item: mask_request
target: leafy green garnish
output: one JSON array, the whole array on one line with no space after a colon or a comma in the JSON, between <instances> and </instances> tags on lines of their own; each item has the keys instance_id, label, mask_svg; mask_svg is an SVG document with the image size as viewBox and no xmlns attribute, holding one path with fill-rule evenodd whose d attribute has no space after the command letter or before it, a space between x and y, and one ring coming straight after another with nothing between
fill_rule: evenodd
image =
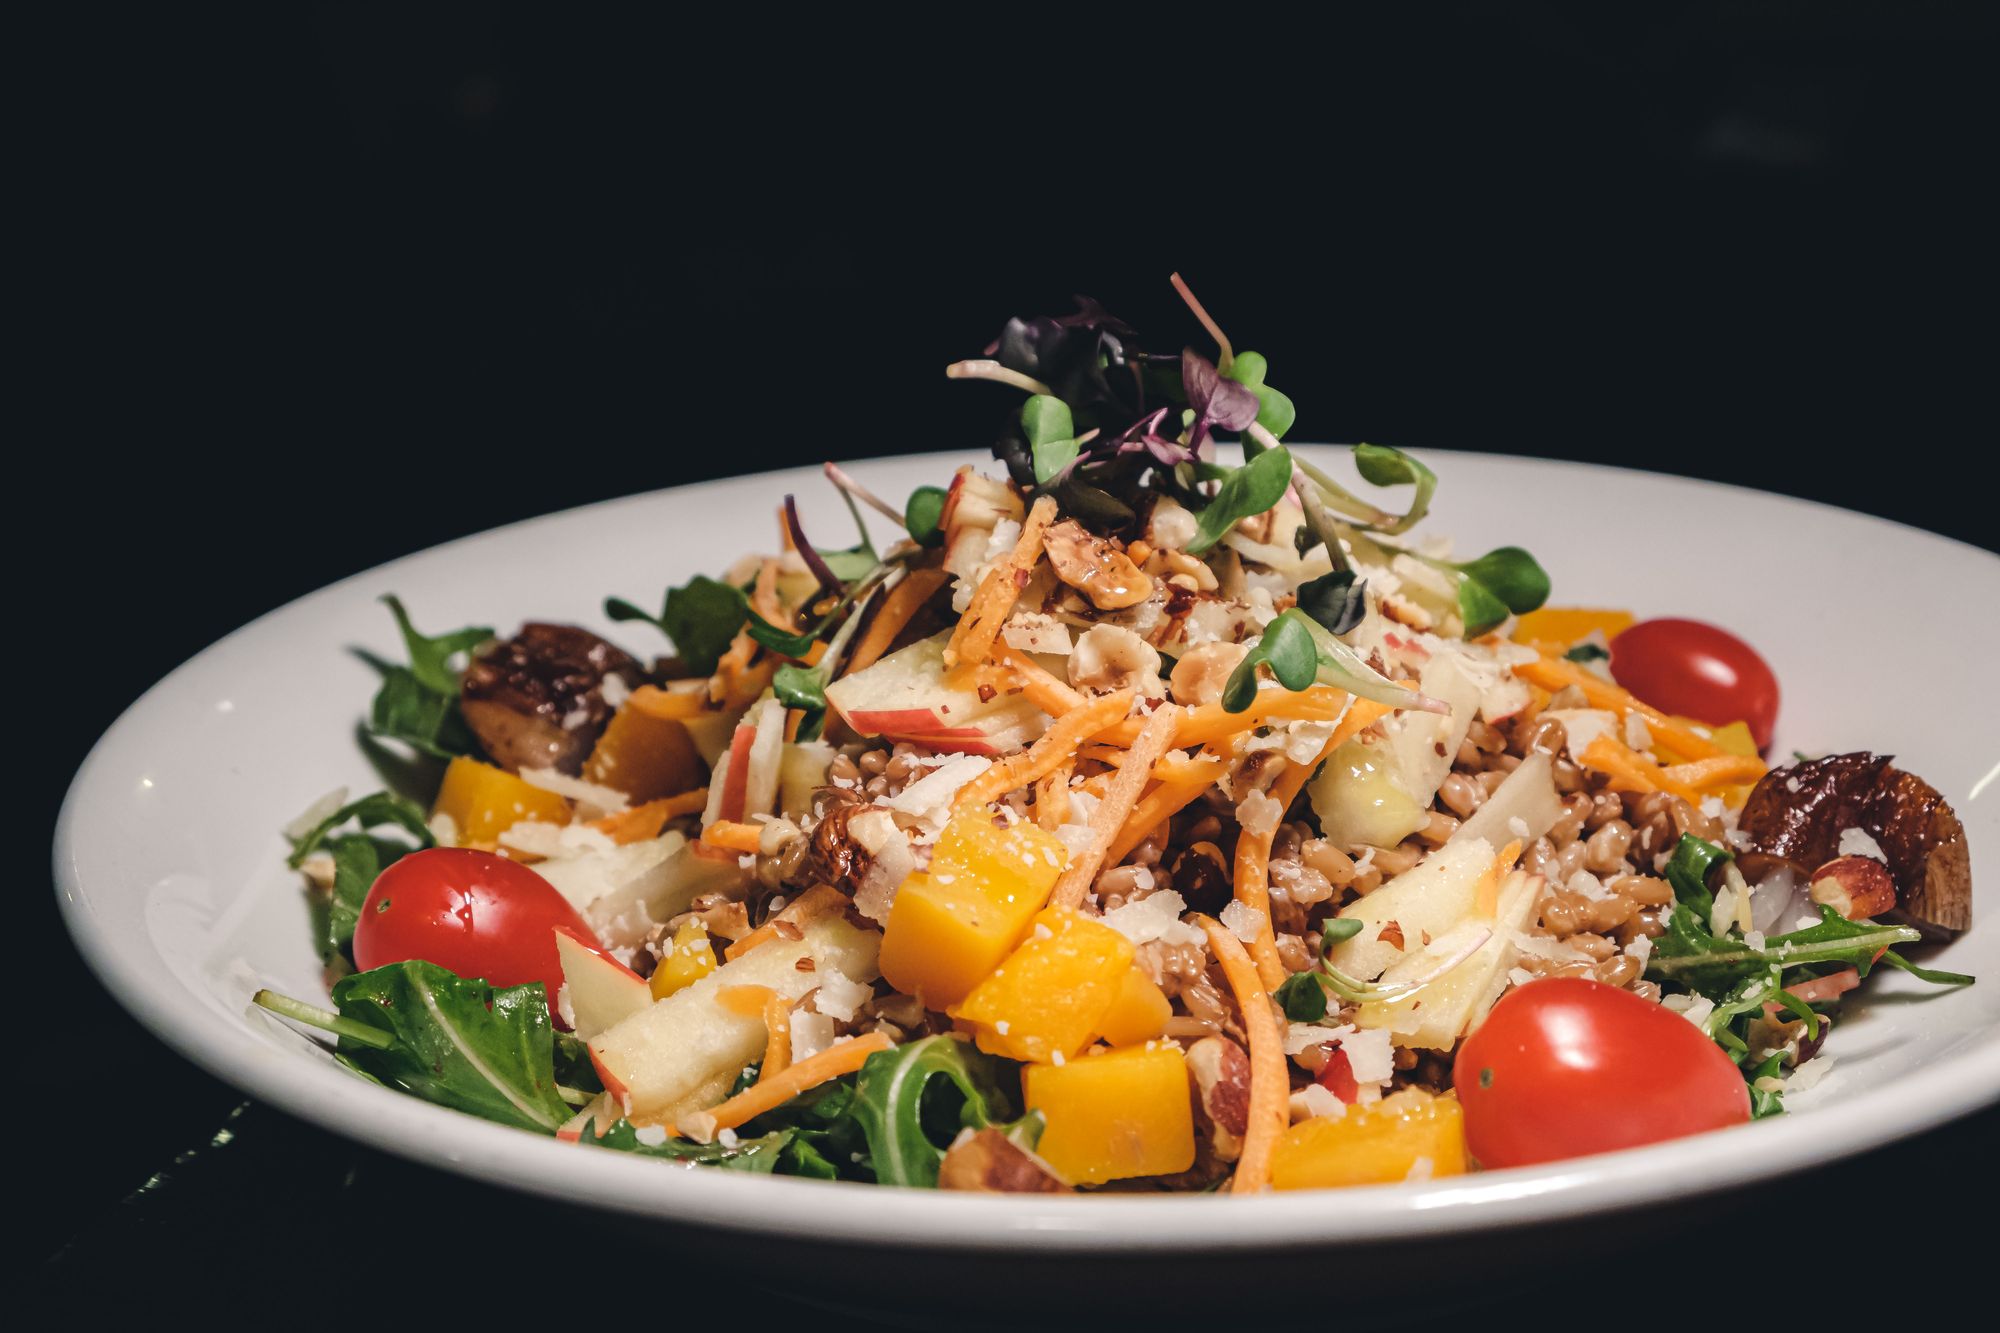
<instances>
[{"instance_id":1,"label":"leafy green garnish","mask_svg":"<svg viewBox=\"0 0 2000 1333\"><path fill-rule=\"evenodd\" d=\"M1567 660L1579 663L1586 663L1609 660L1610 654L1608 649L1600 645L1592 643L1580 643L1569 649L1564 655Z\"/></svg>"},{"instance_id":2,"label":"leafy green garnish","mask_svg":"<svg viewBox=\"0 0 2000 1333\"><path fill-rule=\"evenodd\" d=\"M640 1141L637 1130L628 1120L620 1119L600 1136L595 1133L594 1125L587 1123L578 1141L586 1145L684 1163L710 1166L756 1174L771 1174L779 1167L787 1148L796 1137L796 1131L780 1130L755 1137L739 1138L732 1144L715 1143L701 1144L671 1136L656 1144Z\"/></svg>"},{"instance_id":3,"label":"leafy green garnish","mask_svg":"<svg viewBox=\"0 0 2000 1333\"><path fill-rule=\"evenodd\" d=\"M1746 1073L1746 1080L1750 1085L1749 1090L1752 1120L1783 1114L1782 1092L1760 1089L1755 1085L1764 1078L1780 1078L1784 1061L1783 1053L1772 1056L1755 1070Z\"/></svg>"},{"instance_id":4,"label":"leafy green garnish","mask_svg":"<svg viewBox=\"0 0 2000 1333\"><path fill-rule=\"evenodd\" d=\"M1398 706L1430 706L1430 702L1381 676L1347 645L1295 605L1275 618L1226 682L1220 699L1226 711L1243 712L1253 703L1257 687L1257 666L1269 662L1279 683L1289 690L1302 690L1317 682L1332 685L1355 695ZM1299 632L1313 655L1308 669Z\"/></svg>"},{"instance_id":5,"label":"leafy green garnish","mask_svg":"<svg viewBox=\"0 0 2000 1333\"><path fill-rule=\"evenodd\" d=\"M1239 521L1267 511L1277 504L1291 484L1292 460L1288 449L1279 447L1268 449L1252 458L1243 466L1232 471L1221 483L1214 497L1198 516L1196 536L1185 548L1191 555L1199 555L1210 549Z\"/></svg>"},{"instance_id":6,"label":"leafy green garnish","mask_svg":"<svg viewBox=\"0 0 2000 1333\"><path fill-rule=\"evenodd\" d=\"M1675 845L1664 872L1678 902L1687 904L1705 924L1713 910L1713 897L1707 885L1707 878L1715 867L1733 858L1733 853L1721 846L1685 833Z\"/></svg>"},{"instance_id":7,"label":"leafy green garnish","mask_svg":"<svg viewBox=\"0 0 2000 1333\"><path fill-rule=\"evenodd\" d=\"M458 709L459 676L452 662L495 636L489 627L468 627L435 637L425 636L414 628L402 603L392 594L381 599L391 609L408 654L408 666L378 663L384 678L370 706L368 728L371 734L403 742L424 754L446 759L473 751L477 746Z\"/></svg>"},{"instance_id":8,"label":"leafy green garnish","mask_svg":"<svg viewBox=\"0 0 2000 1333\"><path fill-rule=\"evenodd\" d=\"M420 806L406 798L384 791L346 803L296 840L286 863L296 870L311 853L324 849L334 861L334 878L320 941L322 957L328 960L348 954L360 910L372 883L386 866L408 852L436 845ZM369 829L396 827L410 833L415 846L374 836ZM358 831L336 836L335 830L351 822L358 826Z\"/></svg>"},{"instance_id":9,"label":"leafy green garnish","mask_svg":"<svg viewBox=\"0 0 2000 1333\"><path fill-rule=\"evenodd\" d=\"M1385 487L1408 484L1415 489L1405 514L1379 529L1393 536L1409 530L1426 515L1437 485L1437 477L1426 465L1395 447L1363 443L1355 446L1353 452L1355 464L1363 479L1374 485Z\"/></svg>"},{"instance_id":10,"label":"leafy green garnish","mask_svg":"<svg viewBox=\"0 0 2000 1333\"><path fill-rule=\"evenodd\" d=\"M1327 1011L1327 993L1311 971L1292 974L1279 987L1275 995L1288 1020L1298 1023L1314 1022L1324 1017Z\"/></svg>"},{"instance_id":11,"label":"leafy green garnish","mask_svg":"<svg viewBox=\"0 0 2000 1333\"><path fill-rule=\"evenodd\" d=\"M1047 395L1037 394L1031 396L1021 410L1022 426L1031 449L1035 479L1038 485L1046 485L1075 460L1079 447L1070 409L1060 399Z\"/></svg>"},{"instance_id":12,"label":"leafy green garnish","mask_svg":"<svg viewBox=\"0 0 2000 1333\"><path fill-rule=\"evenodd\" d=\"M924 547L934 547L942 544L945 536L941 526L943 509L949 493L943 488L932 486L920 486L912 492L905 506L904 525L912 540Z\"/></svg>"},{"instance_id":13,"label":"leafy green garnish","mask_svg":"<svg viewBox=\"0 0 2000 1333\"><path fill-rule=\"evenodd\" d=\"M655 617L622 598L606 598L604 613L616 622L641 621L655 625L672 643L691 674L704 675L713 672L720 658L750 616L748 598L742 589L699 574L682 587L667 590L660 613Z\"/></svg>"},{"instance_id":14,"label":"leafy green garnish","mask_svg":"<svg viewBox=\"0 0 2000 1333\"><path fill-rule=\"evenodd\" d=\"M1265 383L1268 367L1267 358L1250 350L1238 354L1222 372L1224 376L1252 389L1261 404L1255 421L1275 438L1281 439L1295 422L1296 409L1288 397Z\"/></svg>"},{"instance_id":15,"label":"leafy green garnish","mask_svg":"<svg viewBox=\"0 0 2000 1333\"><path fill-rule=\"evenodd\" d=\"M963 1038L942 1033L871 1055L857 1074L849 1113L865 1135L876 1181L883 1184L934 1188L944 1153L961 1128L982 1129L1014 1120L1021 1114L1009 1089L1019 1085L1011 1063L985 1054Z\"/></svg>"},{"instance_id":16,"label":"leafy green garnish","mask_svg":"<svg viewBox=\"0 0 2000 1333\"><path fill-rule=\"evenodd\" d=\"M1319 665L1318 650L1307 624L1308 618L1294 609L1283 613L1273 621L1227 679L1221 698L1224 708L1231 712L1243 712L1251 706L1258 688L1257 666L1269 665L1275 678L1288 690L1296 692L1309 688L1316 681Z\"/></svg>"},{"instance_id":17,"label":"leafy green garnish","mask_svg":"<svg viewBox=\"0 0 2000 1333\"><path fill-rule=\"evenodd\" d=\"M336 1035L336 1058L366 1077L438 1104L519 1128L551 1133L571 1116L554 1075L554 1036L545 988L538 982L498 989L481 980L462 978L434 964L413 959L345 977L331 988L337 1015L264 990L254 998L258 1005Z\"/></svg>"},{"instance_id":18,"label":"leafy green garnish","mask_svg":"<svg viewBox=\"0 0 2000 1333\"><path fill-rule=\"evenodd\" d=\"M1349 633L1360 624L1366 613L1365 584L1351 568L1342 568L1306 582L1297 589L1296 602L1298 609L1328 632L1337 636Z\"/></svg>"}]
</instances>

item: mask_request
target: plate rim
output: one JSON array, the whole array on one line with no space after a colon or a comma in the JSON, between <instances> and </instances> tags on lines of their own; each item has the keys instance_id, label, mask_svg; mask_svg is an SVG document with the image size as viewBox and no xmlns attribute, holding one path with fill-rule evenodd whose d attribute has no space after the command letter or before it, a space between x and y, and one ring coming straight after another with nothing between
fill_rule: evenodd
<instances>
[{"instance_id":1,"label":"plate rim","mask_svg":"<svg viewBox=\"0 0 2000 1333\"><path fill-rule=\"evenodd\" d=\"M1993 1031L1950 1061L1800 1117L1544 1166L1338 1191L1336 1208L1325 1191L1262 1195L1252 1199L1142 1195L1035 1201L702 1170L607 1152L595 1154L368 1084L330 1063L272 1053L250 1032L169 1022L170 1009L140 1002L151 987L175 994L180 982L133 968L93 912L77 858L92 782L141 713L210 657L269 621L399 565L578 514L672 502L674 497L730 486L817 475L816 468L785 468L692 482L583 504L473 532L377 563L272 607L189 656L133 700L94 743L65 791L52 848L55 889L65 926L92 975L141 1026L183 1058L249 1095L360 1145L493 1185L595 1209L748 1233L783 1234L803 1242L888 1243L940 1251L1145 1252L1188 1249L1182 1209L1230 1209L1232 1226L1199 1242L1206 1250L1310 1249L1438 1236L1587 1216L1742 1188L1911 1136L2000 1100L2000 1032ZM1987 556L1981 547L1911 525L1818 501L1718 481L1607 464L1462 450L1419 449L1415 455L1454 454L1510 466L1646 477L1649 482L1738 491L1765 501L1837 513ZM1731 1160L1742 1155L1729 1140L1752 1132L1766 1140L1744 1175L1702 1164L1720 1144ZM857 467L978 461L969 451L953 450L856 460Z\"/></svg>"}]
</instances>

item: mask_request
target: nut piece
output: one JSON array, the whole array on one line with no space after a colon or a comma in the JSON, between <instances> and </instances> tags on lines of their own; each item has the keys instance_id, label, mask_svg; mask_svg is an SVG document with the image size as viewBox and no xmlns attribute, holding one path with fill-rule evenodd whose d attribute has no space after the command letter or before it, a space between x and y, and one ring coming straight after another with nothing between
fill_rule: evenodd
<instances>
[{"instance_id":1,"label":"nut piece","mask_svg":"<svg viewBox=\"0 0 2000 1333\"><path fill-rule=\"evenodd\" d=\"M1237 1043L1223 1036L1208 1036L1196 1041L1185 1054L1197 1124L1207 1130L1215 1156L1222 1161L1236 1161L1240 1156L1248 1126L1251 1074L1249 1057Z\"/></svg>"},{"instance_id":2,"label":"nut piece","mask_svg":"<svg viewBox=\"0 0 2000 1333\"><path fill-rule=\"evenodd\" d=\"M1220 698L1228 678L1249 652L1248 645L1213 641L1191 648L1179 658L1171 674L1171 685L1176 702L1190 706L1214 703Z\"/></svg>"},{"instance_id":3,"label":"nut piece","mask_svg":"<svg viewBox=\"0 0 2000 1333\"><path fill-rule=\"evenodd\" d=\"M1830 861L1813 872L1809 880L1810 894L1814 901L1831 907L1849 920L1862 920L1878 916L1893 909L1896 903L1894 882L1885 864L1868 857L1850 854Z\"/></svg>"},{"instance_id":4,"label":"nut piece","mask_svg":"<svg viewBox=\"0 0 2000 1333\"><path fill-rule=\"evenodd\" d=\"M1153 582L1122 550L1107 539L1092 535L1072 519L1051 525L1045 534L1044 547L1058 578L1084 594L1099 610L1116 610L1133 606L1152 596Z\"/></svg>"},{"instance_id":5,"label":"nut piece","mask_svg":"<svg viewBox=\"0 0 2000 1333\"><path fill-rule=\"evenodd\" d=\"M1000 1193L1062 1193L1071 1191L1040 1158L1012 1142L1000 1128L977 1130L963 1129L941 1160L937 1185L940 1189Z\"/></svg>"},{"instance_id":6,"label":"nut piece","mask_svg":"<svg viewBox=\"0 0 2000 1333\"><path fill-rule=\"evenodd\" d=\"M1143 698L1164 697L1165 687L1158 675L1161 660L1157 651L1137 634L1123 627L1099 624L1088 629L1077 639L1068 663L1069 682L1075 687L1100 693L1108 693L1135 687Z\"/></svg>"}]
</instances>

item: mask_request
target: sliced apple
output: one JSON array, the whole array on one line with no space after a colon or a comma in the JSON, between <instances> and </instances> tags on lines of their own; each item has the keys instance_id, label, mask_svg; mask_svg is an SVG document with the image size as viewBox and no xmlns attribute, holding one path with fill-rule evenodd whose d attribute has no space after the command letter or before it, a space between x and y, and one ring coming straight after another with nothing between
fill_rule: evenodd
<instances>
[{"instance_id":1,"label":"sliced apple","mask_svg":"<svg viewBox=\"0 0 2000 1333\"><path fill-rule=\"evenodd\" d=\"M583 942L572 929L558 925L555 930L559 962L564 980L557 1008L564 1012L577 1036L587 1041L653 1003L650 988L638 974Z\"/></svg>"},{"instance_id":2,"label":"sliced apple","mask_svg":"<svg viewBox=\"0 0 2000 1333\"><path fill-rule=\"evenodd\" d=\"M785 746L781 761L779 789L779 813L794 822L810 811L813 790L826 784L828 768L835 753L831 745L823 741L791 743Z\"/></svg>"},{"instance_id":3,"label":"sliced apple","mask_svg":"<svg viewBox=\"0 0 2000 1333\"><path fill-rule=\"evenodd\" d=\"M954 475L939 519L945 535L944 569L960 578L970 578L984 562L991 535L1002 520L1020 521L1025 513L1020 499L1005 483L983 476L965 465Z\"/></svg>"},{"instance_id":4,"label":"sliced apple","mask_svg":"<svg viewBox=\"0 0 2000 1333\"><path fill-rule=\"evenodd\" d=\"M1382 723L1380 740L1358 737L1343 747L1312 781L1310 799L1333 840L1392 846L1424 825L1437 789L1445 777L1480 707L1481 689L1453 655L1441 652L1432 655L1421 670L1421 691L1450 705L1450 713L1396 712Z\"/></svg>"},{"instance_id":5,"label":"sliced apple","mask_svg":"<svg viewBox=\"0 0 2000 1333\"><path fill-rule=\"evenodd\" d=\"M1361 932L1335 946L1329 960L1340 971L1362 980L1374 980L1409 954L1423 948L1426 936L1436 940L1473 913L1479 882L1494 862L1495 850L1481 838L1455 839L1432 851L1415 866L1341 910L1340 917L1362 921ZM1399 928L1383 938L1383 929L1393 922Z\"/></svg>"},{"instance_id":6,"label":"sliced apple","mask_svg":"<svg viewBox=\"0 0 2000 1333\"><path fill-rule=\"evenodd\" d=\"M767 1036L761 1018L729 1008L717 998L725 988L748 985L763 986L794 1002L818 985L820 975L835 970L856 981L872 981L876 975L880 936L833 917L810 923L799 940L773 939L726 963L705 977L638 1012L589 1042L591 1057L605 1085L630 1116L650 1116L701 1108L688 1105L693 1093L722 1085L761 1052ZM811 970L801 970L801 961L811 959Z\"/></svg>"},{"instance_id":7,"label":"sliced apple","mask_svg":"<svg viewBox=\"0 0 2000 1333\"><path fill-rule=\"evenodd\" d=\"M1356 1016L1357 1027L1388 1029L1397 1045L1446 1051L1488 1011L1507 985L1507 974L1519 958L1517 939L1532 921L1544 884L1543 877L1515 870L1502 885L1493 919L1472 915L1390 967L1379 979L1385 985L1417 982L1436 971L1486 936L1471 955L1402 1001L1362 1005Z\"/></svg>"},{"instance_id":8,"label":"sliced apple","mask_svg":"<svg viewBox=\"0 0 2000 1333\"><path fill-rule=\"evenodd\" d=\"M959 688L946 682L943 654L949 633L922 640L884 658L868 668L827 686L827 700L856 733L922 744L931 748L979 754L1001 753L1016 748L1040 733L1043 715L1025 696L997 693L983 699L977 690Z\"/></svg>"},{"instance_id":9,"label":"sliced apple","mask_svg":"<svg viewBox=\"0 0 2000 1333\"><path fill-rule=\"evenodd\" d=\"M733 853L715 859L701 854L702 843L689 842L676 832L658 841L671 844L667 854L654 857L590 901L585 916L600 940L609 948L628 949L644 942L653 927L686 910L694 898L702 893L734 891L749 879ZM536 869L546 872L547 862Z\"/></svg>"},{"instance_id":10,"label":"sliced apple","mask_svg":"<svg viewBox=\"0 0 2000 1333\"><path fill-rule=\"evenodd\" d=\"M1489 846L1501 847L1518 839L1524 848L1548 832L1561 817L1565 806L1554 785L1552 764L1547 754L1539 751L1529 754L1471 816L1452 833L1450 841L1481 839Z\"/></svg>"}]
</instances>

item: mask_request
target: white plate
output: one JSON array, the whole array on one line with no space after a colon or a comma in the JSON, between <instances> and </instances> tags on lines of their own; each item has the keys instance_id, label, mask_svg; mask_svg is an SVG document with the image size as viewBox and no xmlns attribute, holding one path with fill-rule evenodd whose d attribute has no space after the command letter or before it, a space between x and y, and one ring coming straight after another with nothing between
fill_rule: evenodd
<instances>
[{"instance_id":1,"label":"white plate","mask_svg":"<svg viewBox=\"0 0 2000 1333\"><path fill-rule=\"evenodd\" d=\"M1979 925L1933 961L1982 976L1978 986L1939 995L1896 973L1882 972L1830 1039L1836 1070L1781 1118L1699 1138L1540 1168L1330 1194L1235 1197L1059 1199L952 1195L692 1170L559 1143L432 1106L347 1075L313 1041L247 1004L259 985L314 999L324 994L299 881L283 867L279 827L332 787L379 787L355 737L376 678L354 648L401 655L381 593L399 592L421 628L572 620L651 653L645 626L610 626L599 609L607 593L649 602L665 586L777 542L773 513L784 492L798 493L811 533L844 546L850 520L815 471L768 474L648 494L537 519L426 551L347 580L271 613L203 652L151 690L109 730L77 775L59 822L54 865L64 912L83 953L115 996L171 1047L253 1096L347 1136L437 1167L591 1207L739 1231L964 1250L1125 1251L1291 1247L1385 1241L1570 1216L1722 1188L1833 1159L1933 1125L2000 1097L2000 711L1991 695L2000 649L2000 558L1939 537L1827 507L1717 485L1611 469L1474 455L1436 455L1441 494L1425 530L1453 533L1464 552L1515 542L1533 549L1554 575L1557 602L1705 618L1739 631L1768 657L1784 686L1777 752L1889 751L1948 795L1972 840ZM855 465L852 472L887 496L943 480L964 457L939 455Z\"/></svg>"}]
</instances>

